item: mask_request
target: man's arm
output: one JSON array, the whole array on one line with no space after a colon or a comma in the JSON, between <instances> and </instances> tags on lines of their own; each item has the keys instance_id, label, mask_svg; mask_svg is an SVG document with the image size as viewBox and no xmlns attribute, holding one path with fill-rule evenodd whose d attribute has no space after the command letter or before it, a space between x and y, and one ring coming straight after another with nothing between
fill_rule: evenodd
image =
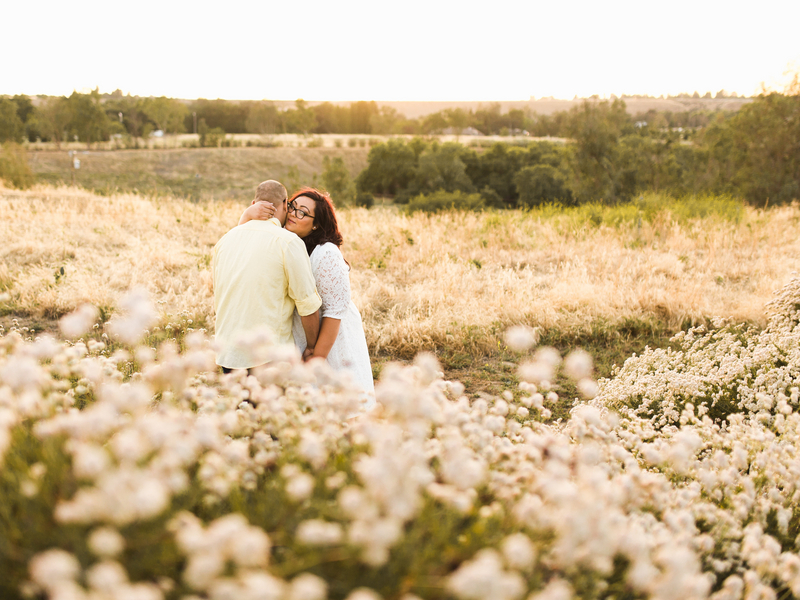
<instances>
[{"instance_id":1,"label":"man's arm","mask_svg":"<svg viewBox=\"0 0 800 600\"><path fill-rule=\"evenodd\" d=\"M284 256L284 267L288 283L288 295L294 302L306 335L307 349L304 353L304 359L313 352L318 337L320 326L320 312L321 302L311 268L310 260L304 245L300 238L295 237L287 246Z\"/></svg>"},{"instance_id":2,"label":"man's arm","mask_svg":"<svg viewBox=\"0 0 800 600\"><path fill-rule=\"evenodd\" d=\"M313 351L316 345L320 328L319 308L315 312L307 316L301 316L301 320L307 343L307 350Z\"/></svg>"}]
</instances>

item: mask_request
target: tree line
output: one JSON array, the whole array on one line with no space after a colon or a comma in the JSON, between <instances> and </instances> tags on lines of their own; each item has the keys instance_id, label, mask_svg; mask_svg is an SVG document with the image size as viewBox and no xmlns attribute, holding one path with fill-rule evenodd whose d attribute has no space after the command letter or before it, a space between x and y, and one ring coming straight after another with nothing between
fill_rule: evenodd
<instances>
[{"instance_id":1,"label":"tree line","mask_svg":"<svg viewBox=\"0 0 800 600\"><path fill-rule=\"evenodd\" d=\"M783 203L800 198L800 86L796 77L783 93L763 93L734 113L654 113L630 116L623 100L587 101L569 110L549 115L529 115L515 108L503 114L497 104L473 111L450 109L410 121L390 108L371 102L355 102L346 107L325 103L311 107L299 99L292 109L281 111L272 102L239 102L199 99L188 104L171 98L143 98L113 94L105 98L97 91L48 98L35 106L26 95L0 99L0 142L39 139L56 141L79 140L90 144L115 134L144 137L156 129L173 134L197 128L201 139L217 134L244 132L268 134L282 131L304 133L421 133L409 141L396 138L372 147L367 168L352 182L341 164L325 166L336 171L332 185L360 204L369 204L374 195L391 197L400 204L435 193L458 193L469 206L516 207L552 202L567 204L601 202L610 204L627 201L644 190L661 191L678 196L719 192L739 196L754 204ZM523 127L570 140L566 143L538 142L515 144L501 143L478 149L455 143L440 143L422 135L445 130L446 126L461 131L469 126L490 133ZM683 126L694 128L689 140Z\"/></svg>"},{"instance_id":2,"label":"tree line","mask_svg":"<svg viewBox=\"0 0 800 600\"><path fill-rule=\"evenodd\" d=\"M626 111L623 100L584 103L563 115L566 143L535 141L518 145L498 142L485 149L415 138L407 142L397 137L370 149L367 168L356 178L358 203L367 203L370 195L390 196L398 203L422 207L435 196L431 208L460 204L466 207L490 206L502 208L530 207L547 203L570 205L592 202L614 204L629 201L644 191L664 192L679 197L703 194L728 194L740 197L755 205L780 204L800 199L800 88L786 93L763 94L731 116L720 115L688 141L677 131L637 123Z\"/></svg>"},{"instance_id":3,"label":"tree line","mask_svg":"<svg viewBox=\"0 0 800 600\"><path fill-rule=\"evenodd\" d=\"M44 98L35 105L28 96L20 95L0 99L0 141L52 141L59 145L64 141L80 141L89 144L110 139L113 135L124 135L136 140L146 138L156 129L168 134L183 133L198 133L203 141L206 135L220 135L240 133L270 134L291 133L307 135L318 134L430 135L449 133L458 135L468 132L490 135L526 134L539 137L565 137L569 135L571 118L569 110L548 115L538 114L528 109L513 109L503 112L498 102L475 109L450 108L415 119L408 119L394 108L367 101L354 102L344 106L327 102L311 106L299 98L291 108L281 109L272 101L241 101L199 99L188 102L168 97L137 97L116 92L103 95L96 89L89 93L74 92L69 96ZM646 121L656 128L682 128L687 130L705 127L721 116L730 116L720 111L695 110L683 112L649 112L634 116L633 121Z\"/></svg>"}]
</instances>

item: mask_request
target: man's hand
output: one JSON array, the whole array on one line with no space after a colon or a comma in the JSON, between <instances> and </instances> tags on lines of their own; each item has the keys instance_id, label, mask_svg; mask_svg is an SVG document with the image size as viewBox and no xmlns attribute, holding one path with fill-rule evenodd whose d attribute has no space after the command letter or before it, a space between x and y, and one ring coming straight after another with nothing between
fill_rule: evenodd
<instances>
[{"instance_id":1,"label":"man's hand","mask_svg":"<svg viewBox=\"0 0 800 600\"><path fill-rule=\"evenodd\" d=\"M303 353L303 361L306 362L309 360L314 357L314 348L306 348Z\"/></svg>"},{"instance_id":2,"label":"man's hand","mask_svg":"<svg viewBox=\"0 0 800 600\"><path fill-rule=\"evenodd\" d=\"M268 220L274 216L275 212L275 208L272 203L264 201L253 201L251 205L243 213L238 224L240 225L252 220Z\"/></svg>"}]
</instances>

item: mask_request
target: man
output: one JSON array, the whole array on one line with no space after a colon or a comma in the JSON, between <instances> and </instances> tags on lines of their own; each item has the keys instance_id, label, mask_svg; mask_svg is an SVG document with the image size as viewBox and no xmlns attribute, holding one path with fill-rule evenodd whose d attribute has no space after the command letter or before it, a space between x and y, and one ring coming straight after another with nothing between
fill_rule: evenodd
<instances>
[{"instance_id":1,"label":"man","mask_svg":"<svg viewBox=\"0 0 800 600\"><path fill-rule=\"evenodd\" d=\"M260 327L266 326L274 333L276 343L292 345L292 317L295 306L301 318L306 337L315 345L319 329L321 300L317 292L308 254L302 240L293 233L283 229L287 216L287 192L283 185L273 179L261 183L257 188L254 202L271 202L275 207L275 215L267 221L253 220L232 229L221 238L214 248L213 272L216 319L217 364L225 369L247 369L264 363L241 339Z\"/></svg>"}]
</instances>

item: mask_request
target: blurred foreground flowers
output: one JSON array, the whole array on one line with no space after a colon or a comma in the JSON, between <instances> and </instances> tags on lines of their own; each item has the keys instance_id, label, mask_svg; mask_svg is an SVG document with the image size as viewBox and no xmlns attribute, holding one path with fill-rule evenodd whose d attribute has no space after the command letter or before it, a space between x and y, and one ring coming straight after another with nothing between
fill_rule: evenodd
<instances>
[{"instance_id":1,"label":"blurred foreground flowers","mask_svg":"<svg viewBox=\"0 0 800 600\"><path fill-rule=\"evenodd\" d=\"M0 596L66 599L316 599L433 598L532 600L608 597L679 599L800 597L800 415L800 280L793 280L771 303L769 327L760 332L725 326L682 334L674 340L678 350L652 351L628 360L613 379L594 383L591 358L578 350L563 361L553 349L535 348L536 333L519 328L508 333L514 349L532 354L520 365L521 386L496 398L467 399L462 384L443 380L435 357L420 354L412 366L387 365L376 389L378 409L360 413L360 392L322 362L304 364L293 349L271 346L265 336L251 336L269 364L253 373L218 374L210 341L200 331L150 347L141 342L156 316L145 295L132 294L104 331L94 325L99 313L86 305L60 322L67 343L44 337L29 341L13 330L0 338ZM577 405L567 423L549 423L549 404L558 401L552 381L562 367L588 400Z\"/></svg>"}]
</instances>

